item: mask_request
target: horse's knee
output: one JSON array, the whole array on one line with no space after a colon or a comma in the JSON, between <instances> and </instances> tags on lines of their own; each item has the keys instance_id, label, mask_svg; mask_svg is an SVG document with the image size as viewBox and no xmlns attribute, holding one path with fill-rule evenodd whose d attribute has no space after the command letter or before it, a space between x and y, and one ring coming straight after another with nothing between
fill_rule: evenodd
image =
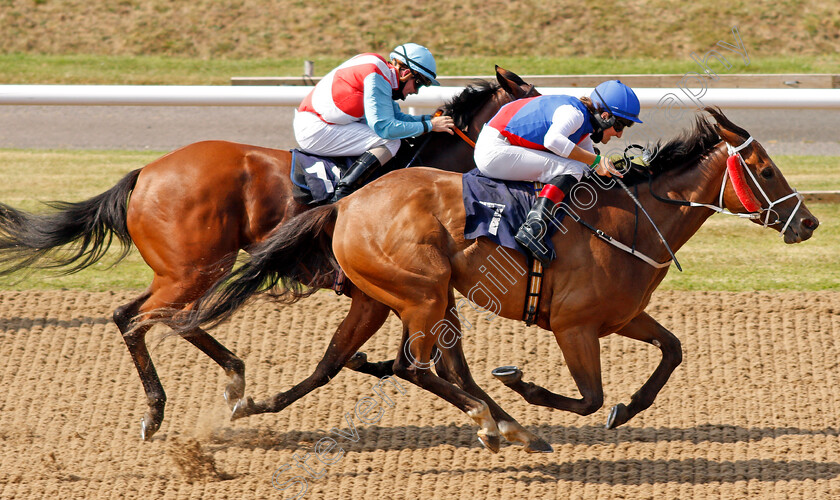
<instances>
[{"instance_id":1,"label":"horse's knee","mask_svg":"<svg viewBox=\"0 0 840 500\"><path fill-rule=\"evenodd\" d=\"M675 336L669 332L669 335L664 338L659 347L663 355L663 360L665 361L674 368L682 363L682 352L681 341Z\"/></svg>"}]
</instances>

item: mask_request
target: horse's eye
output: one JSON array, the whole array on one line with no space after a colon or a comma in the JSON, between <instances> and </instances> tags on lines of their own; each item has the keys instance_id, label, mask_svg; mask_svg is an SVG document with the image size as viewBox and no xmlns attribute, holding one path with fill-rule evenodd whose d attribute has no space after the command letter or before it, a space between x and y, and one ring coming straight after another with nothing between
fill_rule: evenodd
<instances>
[{"instance_id":1,"label":"horse's eye","mask_svg":"<svg viewBox=\"0 0 840 500\"><path fill-rule=\"evenodd\" d=\"M768 179L772 178L774 174L773 170L771 167L767 167L760 172L760 174L763 178Z\"/></svg>"}]
</instances>

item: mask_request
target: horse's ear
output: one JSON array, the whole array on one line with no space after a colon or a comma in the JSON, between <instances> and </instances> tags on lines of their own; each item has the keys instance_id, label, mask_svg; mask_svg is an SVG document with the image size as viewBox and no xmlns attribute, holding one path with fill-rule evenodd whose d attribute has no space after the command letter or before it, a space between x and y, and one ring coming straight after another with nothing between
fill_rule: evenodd
<instances>
[{"instance_id":1,"label":"horse's ear","mask_svg":"<svg viewBox=\"0 0 840 500\"><path fill-rule=\"evenodd\" d=\"M527 84L516 74L497 65L495 67L497 80L503 89L509 94L518 99L525 96L525 91L521 88Z\"/></svg>"},{"instance_id":2,"label":"horse's ear","mask_svg":"<svg viewBox=\"0 0 840 500\"><path fill-rule=\"evenodd\" d=\"M718 135L729 144L738 145L751 135L747 131L731 122L724 114L722 110L718 107L709 107L704 107L704 111L708 112L715 120L713 126Z\"/></svg>"}]
</instances>

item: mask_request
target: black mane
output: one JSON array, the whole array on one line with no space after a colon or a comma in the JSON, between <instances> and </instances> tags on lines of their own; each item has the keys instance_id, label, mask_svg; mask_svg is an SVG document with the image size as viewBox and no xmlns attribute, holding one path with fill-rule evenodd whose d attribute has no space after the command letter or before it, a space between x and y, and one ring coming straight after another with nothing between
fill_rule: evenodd
<instances>
[{"instance_id":1,"label":"black mane","mask_svg":"<svg viewBox=\"0 0 840 500\"><path fill-rule=\"evenodd\" d=\"M622 180L627 185L634 185L643 182L647 182L649 177L655 178L667 171L674 171L697 163L700 158L722 141L714 127L705 116L698 115L693 129L686 130L682 134L663 145L658 142L652 147L648 145L647 149L654 151L659 150L651 162L647 172L640 172L632 169Z\"/></svg>"},{"instance_id":2,"label":"black mane","mask_svg":"<svg viewBox=\"0 0 840 500\"><path fill-rule=\"evenodd\" d=\"M479 80L467 86L460 94L455 96L441 108L444 115L453 117L456 126L462 130L466 130L473 119L477 111L483 108L484 104L500 89L500 85L496 83L483 80Z\"/></svg>"}]
</instances>

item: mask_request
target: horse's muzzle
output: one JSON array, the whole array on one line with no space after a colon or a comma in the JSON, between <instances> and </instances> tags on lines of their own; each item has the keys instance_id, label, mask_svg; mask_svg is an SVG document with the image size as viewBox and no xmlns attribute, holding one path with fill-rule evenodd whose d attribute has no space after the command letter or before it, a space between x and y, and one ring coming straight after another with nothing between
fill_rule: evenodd
<instances>
[{"instance_id":1,"label":"horse's muzzle","mask_svg":"<svg viewBox=\"0 0 840 500\"><path fill-rule=\"evenodd\" d=\"M784 235L784 239L785 243L790 244L802 242L810 238L819 225L819 221L814 215L808 215L810 216L801 217L797 219L789 225Z\"/></svg>"}]
</instances>

